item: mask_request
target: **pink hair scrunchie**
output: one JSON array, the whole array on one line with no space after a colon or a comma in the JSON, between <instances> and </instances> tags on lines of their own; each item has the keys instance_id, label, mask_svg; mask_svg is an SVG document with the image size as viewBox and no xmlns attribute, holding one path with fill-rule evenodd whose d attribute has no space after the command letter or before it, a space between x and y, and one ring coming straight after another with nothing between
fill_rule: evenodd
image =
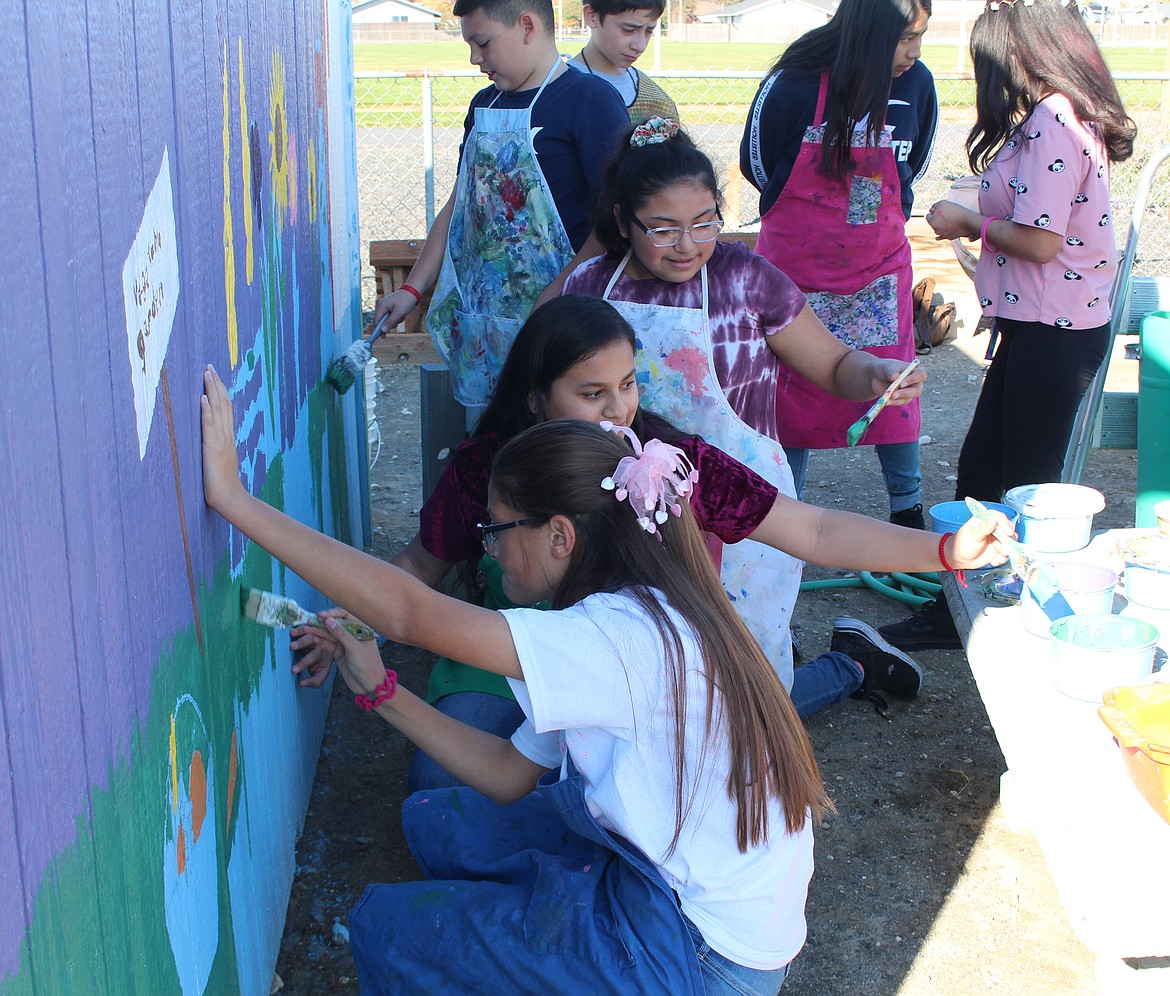
<instances>
[{"instance_id":1,"label":"pink hair scrunchie","mask_svg":"<svg viewBox=\"0 0 1170 996\"><path fill-rule=\"evenodd\" d=\"M643 447L634 432L626 427L604 421L599 424L603 429L625 435L634 449L634 455L622 459L612 475L602 479L601 488L615 492L615 497L620 501L628 499L638 518L638 524L648 533L657 534L657 526L666 522L669 514L680 516L682 511L678 499L689 499L699 475L682 449L656 439L650 440Z\"/></svg>"}]
</instances>

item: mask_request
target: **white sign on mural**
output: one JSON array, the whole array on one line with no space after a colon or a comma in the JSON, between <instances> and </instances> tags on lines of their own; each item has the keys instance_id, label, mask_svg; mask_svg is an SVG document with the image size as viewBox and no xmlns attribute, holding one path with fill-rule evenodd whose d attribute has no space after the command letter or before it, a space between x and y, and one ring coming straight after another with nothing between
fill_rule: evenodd
<instances>
[{"instance_id":1,"label":"white sign on mural","mask_svg":"<svg viewBox=\"0 0 1170 996\"><path fill-rule=\"evenodd\" d=\"M168 149L164 149L160 170L145 205L143 217L123 268L123 286L130 363L141 460L145 454L151 427L158 385L176 310L180 290L175 217Z\"/></svg>"}]
</instances>

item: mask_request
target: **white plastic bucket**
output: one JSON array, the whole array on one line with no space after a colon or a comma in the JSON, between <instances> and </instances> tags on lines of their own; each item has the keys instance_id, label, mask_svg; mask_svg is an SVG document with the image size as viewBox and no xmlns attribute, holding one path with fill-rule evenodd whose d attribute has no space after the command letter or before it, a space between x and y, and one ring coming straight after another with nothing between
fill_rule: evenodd
<instances>
[{"instance_id":1,"label":"white plastic bucket","mask_svg":"<svg viewBox=\"0 0 1170 996\"><path fill-rule=\"evenodd\" d=\"M1170 610L1170 537L1159 533L1141 534L1124 539L1118 545L1118 554L1125 563L1125 593L1128 601L1159 610Z\"/></svg>"},{"instance_id":2,"label":"white plastic bucket","mask_svg":"<svg viewBox=\"0 0 1170 996\"><path fill-rule=\"evenodd\" d=\"M1112 610L1114 590L1118 580L1118 574L1107 567L1085 562L1062 562L1047 565L1070 609L1076 614L1108 615ZM1035 598L1029 587L1025 585L1021 598L1022 619L1026 630L1034 635L1046 638L1050 635L1051 619Z\"/></svg>"},{"instance_id":3,"label":"white plastic bucket","mask_svg":"<svg viewBox=\"0 0 1170 996\"><path fill-rule=\"evenodd\" d=\"M1155 647L1159 634L1157 627L1145 621L1128 617L1108 615L1074 615L1052 622L1050 629L1056 687L1064 694L1076 699L1100 703L1106 690L1118 686L1137 684L1151 673Z\"/></svg>"},{"instance_id":4,"label":"white plastic bucket","mask_svg":"<svg viewBox=\"0 0 1170 996\"><path fill-rule=\"evenodd\" d=\"M1017 486L1005 494L1005 502L1020 514L1016 529L1019 541L1039 552L1069 552L1082 549L1088 544L1091 534L1093 516L1105 507L1105 498L1099 491L1080 485L1051 483Z\"/></svg>"}]
</instances>

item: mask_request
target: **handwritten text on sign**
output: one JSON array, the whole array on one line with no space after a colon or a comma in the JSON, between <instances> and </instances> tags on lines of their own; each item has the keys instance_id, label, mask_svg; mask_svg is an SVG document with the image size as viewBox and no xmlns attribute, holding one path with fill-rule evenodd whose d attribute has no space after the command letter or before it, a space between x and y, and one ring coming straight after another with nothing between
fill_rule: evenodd
<instances>
[{"instance_id":1,"label":"handwritten text on sign","mask_svg":"<svg viewBox=\"0 0 1170 996\"><path fill-rule=\"evenodd\" d=\"M122 275L131 373L141 460L145 454L153 417L156 393L172 327L180 290L175 219L168 149L164 151L159 173L145 205L143 217L123 268Z\"/></svg>"}]
</instances>

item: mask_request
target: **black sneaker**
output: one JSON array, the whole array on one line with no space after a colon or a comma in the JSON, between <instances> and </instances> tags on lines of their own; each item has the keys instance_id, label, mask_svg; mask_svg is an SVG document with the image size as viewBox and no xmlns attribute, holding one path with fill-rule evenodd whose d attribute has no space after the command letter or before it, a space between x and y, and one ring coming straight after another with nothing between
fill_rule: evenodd
<instances>
[{"instance_id":1,"label":"black sneaker","mask_svg":"<svg viewBox=\"0 0 1170 996\"><path fill-rule=\"evenodd\" d=\"M900 622L879 627L878 632L888 643L902 650L912 652L928 649L962 649L963 645L945 600L940 597L924 606Z\"/></svg>"},{"instance_id":2,"label":"black sneaker","mask_svg":"<svg viewBox=\"0 0 1170 996\"><path fill-rule=\"evenodd\" d=\"M830 645L832 651L844 653L861 665L865 673L861 687L852 694L851 698L870 698L875 692L884 692L899 698L908 700L916 698L921 688L922 672L918 665L908 656L885 641L874 628L855 618L840 617L835 620Z\"/></svg>"},{"instance_id":3,"label":"black sneaker","mask_svg":"<svg viewBox=\"0 0 1170 996\"><path fill-rule=\"evenodd\" d=\"M922 504L920 503L910 508L890 513L889 522L903 527L921 530L926 530Z\"/></svg>"}]
</instances>

